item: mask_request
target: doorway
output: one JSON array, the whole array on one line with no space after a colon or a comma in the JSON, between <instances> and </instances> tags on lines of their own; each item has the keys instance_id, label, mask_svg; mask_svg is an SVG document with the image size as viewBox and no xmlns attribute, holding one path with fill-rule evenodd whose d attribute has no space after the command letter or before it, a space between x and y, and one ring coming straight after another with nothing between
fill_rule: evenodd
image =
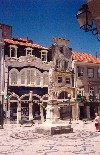
<instances>
[{"instance_id":1,"label":"doorway","mask_svg":"<svg viewBox=\"0 0 100 155\"><path fill-rule=\"evenodd\" d=\"M22 102L21 105L21 120L26 120L24 119L29 120L29 103Z\"/></svg>"},{"instance_id":2,"label":"doorway","mask_svg":"<svg viewBox=\"0 0 100 155\"><path fill-rule=\"evenodd\" d=\"M33 118L37 120L41 118L40 115L40 105L38 104L39 103L34 101L33 104L33 109L32 107L33 111L32 110L33 114Z\"/></svg>"},{"instance_id":3,"label":"doorway","mask_svg":"<svg viewBox=\"0 0 100 155\"><path fill-rule=\"evenodd\" d=\"M13 121L17 121L17 102L10 102L10 120Z\"/></svg>"}]
</instances>

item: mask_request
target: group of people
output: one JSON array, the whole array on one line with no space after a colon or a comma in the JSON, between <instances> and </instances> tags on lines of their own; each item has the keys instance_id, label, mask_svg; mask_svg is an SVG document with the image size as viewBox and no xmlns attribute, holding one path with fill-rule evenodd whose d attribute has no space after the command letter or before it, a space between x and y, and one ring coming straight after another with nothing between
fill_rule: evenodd
<instances>
[{"instance_id":1,"label":"group of people","mask_svg":"<svg viewBox=\"0 0 100 155\"><path fill-rule=\"evenodd\" d=\"M100 132L100 117L98 113L95 113L95 124L96 130Z\"/></svg>"}]
</instances>

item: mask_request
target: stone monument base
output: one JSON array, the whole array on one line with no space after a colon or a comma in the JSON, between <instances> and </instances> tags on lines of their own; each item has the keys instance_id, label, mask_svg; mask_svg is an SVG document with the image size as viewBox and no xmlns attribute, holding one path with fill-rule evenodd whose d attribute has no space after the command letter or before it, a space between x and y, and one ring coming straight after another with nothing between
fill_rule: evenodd
<instances>
[{"instance_id":1,"label":"stone monument base","mask_svg":"<svg viewBox=\"0 0 100 155\"><path fill-rule=\"evenodd\" d=\"M35 127L35 132L39 133L40 134L49 135L53 135L60 134L69 133L73 132L73 128L70 127L72 126L68 124L68 125L64 123L65 124L61 123L60 124L58 123L59 124L54 123L50 123L49 121L49 123L45 122L42 124L40 124Z\"/></svg>"}]
</instances>

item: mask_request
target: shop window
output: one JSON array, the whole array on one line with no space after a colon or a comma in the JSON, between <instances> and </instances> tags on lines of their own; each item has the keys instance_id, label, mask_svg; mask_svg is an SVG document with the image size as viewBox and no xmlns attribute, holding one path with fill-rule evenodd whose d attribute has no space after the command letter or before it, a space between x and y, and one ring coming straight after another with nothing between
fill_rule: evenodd
<instances>
[{"instance_id":1,"label":"shop window","mask_svg":"<svg viewBox=\"0 0 100 155\"><path fill-rule=\"evenodd\" d=\"M94 72L93 68L88 68L88 78L93 78L94 76Z\"/></svg>"},{"instance_id":2,"label":"shop window","mask_svg":"<svg viewBox=\"0 0 100 155\"><path fill-rule=\"evenodd\" d=\"M62 77L58 77L58 83L62 83Z\"/></svg>"},{"instance_id":3,"label":"shop window","mask_svg":"<svg viewBox=\"0 0 100 155\"><path fill-rule=\"evenodd\" d=\"M13 121L17 121L17 102L10 102L10 120Z\"/></svg>"},{"instance_id":4,"label":"shop window","mask_svg":"<svg viewBox=\"0 0 100 155\"><path fill-rule=\"evenodd\" d=\"M83 75L83 67L78 67L78 77L82 77Z\"/></svg>"}]
</instances>

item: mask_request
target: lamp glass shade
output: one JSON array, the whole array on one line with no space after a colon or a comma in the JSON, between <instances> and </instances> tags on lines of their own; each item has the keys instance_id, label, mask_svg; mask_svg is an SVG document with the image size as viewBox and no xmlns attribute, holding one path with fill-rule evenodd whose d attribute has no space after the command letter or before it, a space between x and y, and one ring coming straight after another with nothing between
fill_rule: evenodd
<instances>
[{"instance_id":1,"label":"lamp glass shade","mask_svg":"<svg viewBox=\"0 0 100 155\"><path fill-rule=\"evenodd\" d=\"M78 22L80 26L80 28L85 29L83 30L87 31L92 27L93 23L92 15L90 11L89 10L87 5L83 5L83 7L79 10L77 15L76 16L78 20Z\"/></svg>"}]
</instances>

